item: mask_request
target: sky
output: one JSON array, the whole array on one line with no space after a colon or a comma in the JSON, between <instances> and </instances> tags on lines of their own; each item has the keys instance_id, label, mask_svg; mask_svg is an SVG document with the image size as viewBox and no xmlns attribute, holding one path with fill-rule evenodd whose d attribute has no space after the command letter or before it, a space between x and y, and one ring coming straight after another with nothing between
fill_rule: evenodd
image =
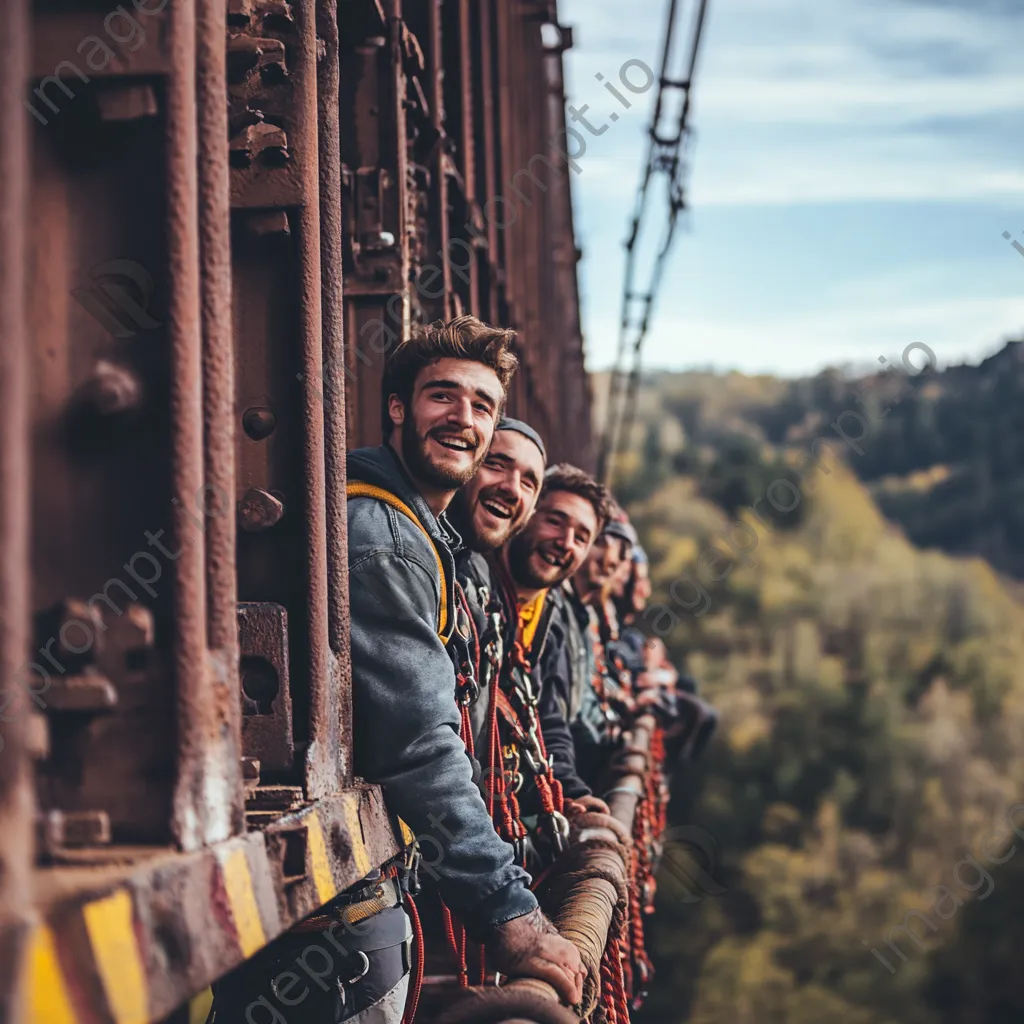
<instances>
[{"instance_id":1,"label":"sky","mask_svg":"<svg viewBox=\"0 0 1024 1024\"><path fill-rule=\"evenodd\" d=\"M692 97L688 199L644 349L645 368L704 368L796 376L839 364L865 368L918 342L930 346L941 364L978 361L1024 333L1024 257L1011 246L1024 241L1024 3L1020 0L711 0ZM597 371L611 366L617 346L626 236L646 150L645 135L657 89L631 95L618 79L625 61L642 60L657 73L667 0L559 0L560 21L573 27L575 45L565 54L567 99L600 135L574 124L586 141L573 182L588 367ZM689 35L697 0L680 0L684 41ZM625 74L640 89L647 76L636 65ZM609 80L632 105L628 110L604 88ZM657 195L654 226L660 230L665 200ZM680 46L674 68L685 66Z\"/></svg>"}]
</instances>

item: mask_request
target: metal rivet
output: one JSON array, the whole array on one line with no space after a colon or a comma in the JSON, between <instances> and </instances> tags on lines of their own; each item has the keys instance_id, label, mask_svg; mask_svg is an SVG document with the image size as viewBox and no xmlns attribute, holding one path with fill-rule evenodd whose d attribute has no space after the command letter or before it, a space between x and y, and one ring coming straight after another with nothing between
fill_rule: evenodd
<instances>
[{"instance_id":1,"label":"metal rivet","mask_svg":"<svg viewBox=\"0 0 1024 1024\"><path fill-rule=\"evenodd\" d=\"M269 436L274 430L276 426L276 416L271 410L265 407L251 407L244 412L242 421L245 432L252 440L262 440Z\"/></svg>"}]
</instances>

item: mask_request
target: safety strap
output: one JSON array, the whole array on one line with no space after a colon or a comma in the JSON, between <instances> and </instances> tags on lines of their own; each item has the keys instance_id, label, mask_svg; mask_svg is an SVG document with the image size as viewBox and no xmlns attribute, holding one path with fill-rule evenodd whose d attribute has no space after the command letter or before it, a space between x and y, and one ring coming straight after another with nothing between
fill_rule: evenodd
<instances>
[{"instance_id":1,"label":"safety strap","mask_svg":"<svg viewBox=\"0 0 1024 1024\"><path fill-rule=\"evenodd\" d=\"M358 481L349 481L347 485L347 494L348 498L361 497L369 497L382 502L405 515L424 535L435 557L440 583L440 598L439 621L436 634L446 646L451 637L453 617L449 615L447 592L447 582L442 559L433 540L414 511L392 492L372 484Z\"/></svg>"},{"instance_id":2,"label":"safety strap","mask_svg":"<svg viewBox=\"0 0 1024 1024\"><path fill-rule=\"evenodd\" d=\"M348 481L347 486L347 498L367 497L379 500L405 515L424 535L435 557L440 583L440 598L439 621L436 633L443 644L447 645L451 635L451 625L447 600L447 583L442 560L436 546L420 520L413 510L392 492L378 486L359 481ZM410 848L416 843L416 836L404 820L396 816L395 830L405 848Z\"/></svg>"},{"instance_id":3,"label":"safety strap","mask_svg":"<svg viewBox=\"0 0 1024 1024\"><path fill-rule=\"evenodd\" d=\"M499 687L495 691L495 697L498 711L505 720L517 741L524 744L528 738L518 714L504 690Z\"/></svg>"}]
</instances>

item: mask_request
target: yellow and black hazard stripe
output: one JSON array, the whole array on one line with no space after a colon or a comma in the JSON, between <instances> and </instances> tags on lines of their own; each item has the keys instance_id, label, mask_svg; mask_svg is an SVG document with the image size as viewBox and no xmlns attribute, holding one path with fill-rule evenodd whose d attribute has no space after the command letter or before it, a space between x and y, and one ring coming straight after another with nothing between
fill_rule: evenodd
<instances>
[{"instance_id":1,"label":"yellow and black hazard stripe","mask_svg":"<svg viewBox=\"0 0 1024 1024\"><path fill-rule=\"evenodd\" d=\"M286 816L266 828L191 854L163 853L125 870L124 875L103 891L77 895L48 907L45 918L22 925L4 939L16 947L17 976L13 991L0 995L0 1018L15 1024L143 1024L163 1018L190 1000L189 1024L202 1024L209 1010L209 984L397 853L398 847L378 789L368 787L343 793Z\"/></svg>"}]
</instances>

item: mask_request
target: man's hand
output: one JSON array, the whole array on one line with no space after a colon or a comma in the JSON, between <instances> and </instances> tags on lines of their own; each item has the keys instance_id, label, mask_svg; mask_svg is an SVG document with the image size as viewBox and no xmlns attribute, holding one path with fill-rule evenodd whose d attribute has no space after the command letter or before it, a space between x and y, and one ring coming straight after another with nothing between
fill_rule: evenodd
<instances>
[{"instance_id":1,"label":"man's hand","mask_svg":"<svg viewBox=\"0 0 1024 1024\"><path fill-rule=\"evenodd\" d=\"M610 814L610 809L606 802L591 793L573 800L567 805L566 816L571 817L570 808L573 814L585 811L591 811L603 814Z\"/></svg>"},{"instance_id":2,"label":"man's hand","mask_svg":"<svg viewBox=\"0 0 1024 1024\"><path fill-rule=\"evenodd\" d=\"M566 803L564 813L570 823L570 842L579 841L580 835L585 829L603 829L611 831L624 845L631 845L632 839L624 825L612 816L606 803L598 798L590 796Z\"/></svg>"},{"instance_id":3,"label":"man's hand","mask_svg":"<svg viewBox=\"0 0 1024 1024\"><path fill-rule=\"evenodd\" d=\"M526 915L515 918L495 928L492 935L485 940L488 962L501 973L510 977L528 977L540 979L551 985L567 1005L576 1005L582 1001L583 984L587 971L575 946L560 935L552 924L538 908Z\"/></svg>"}]
</instances>

